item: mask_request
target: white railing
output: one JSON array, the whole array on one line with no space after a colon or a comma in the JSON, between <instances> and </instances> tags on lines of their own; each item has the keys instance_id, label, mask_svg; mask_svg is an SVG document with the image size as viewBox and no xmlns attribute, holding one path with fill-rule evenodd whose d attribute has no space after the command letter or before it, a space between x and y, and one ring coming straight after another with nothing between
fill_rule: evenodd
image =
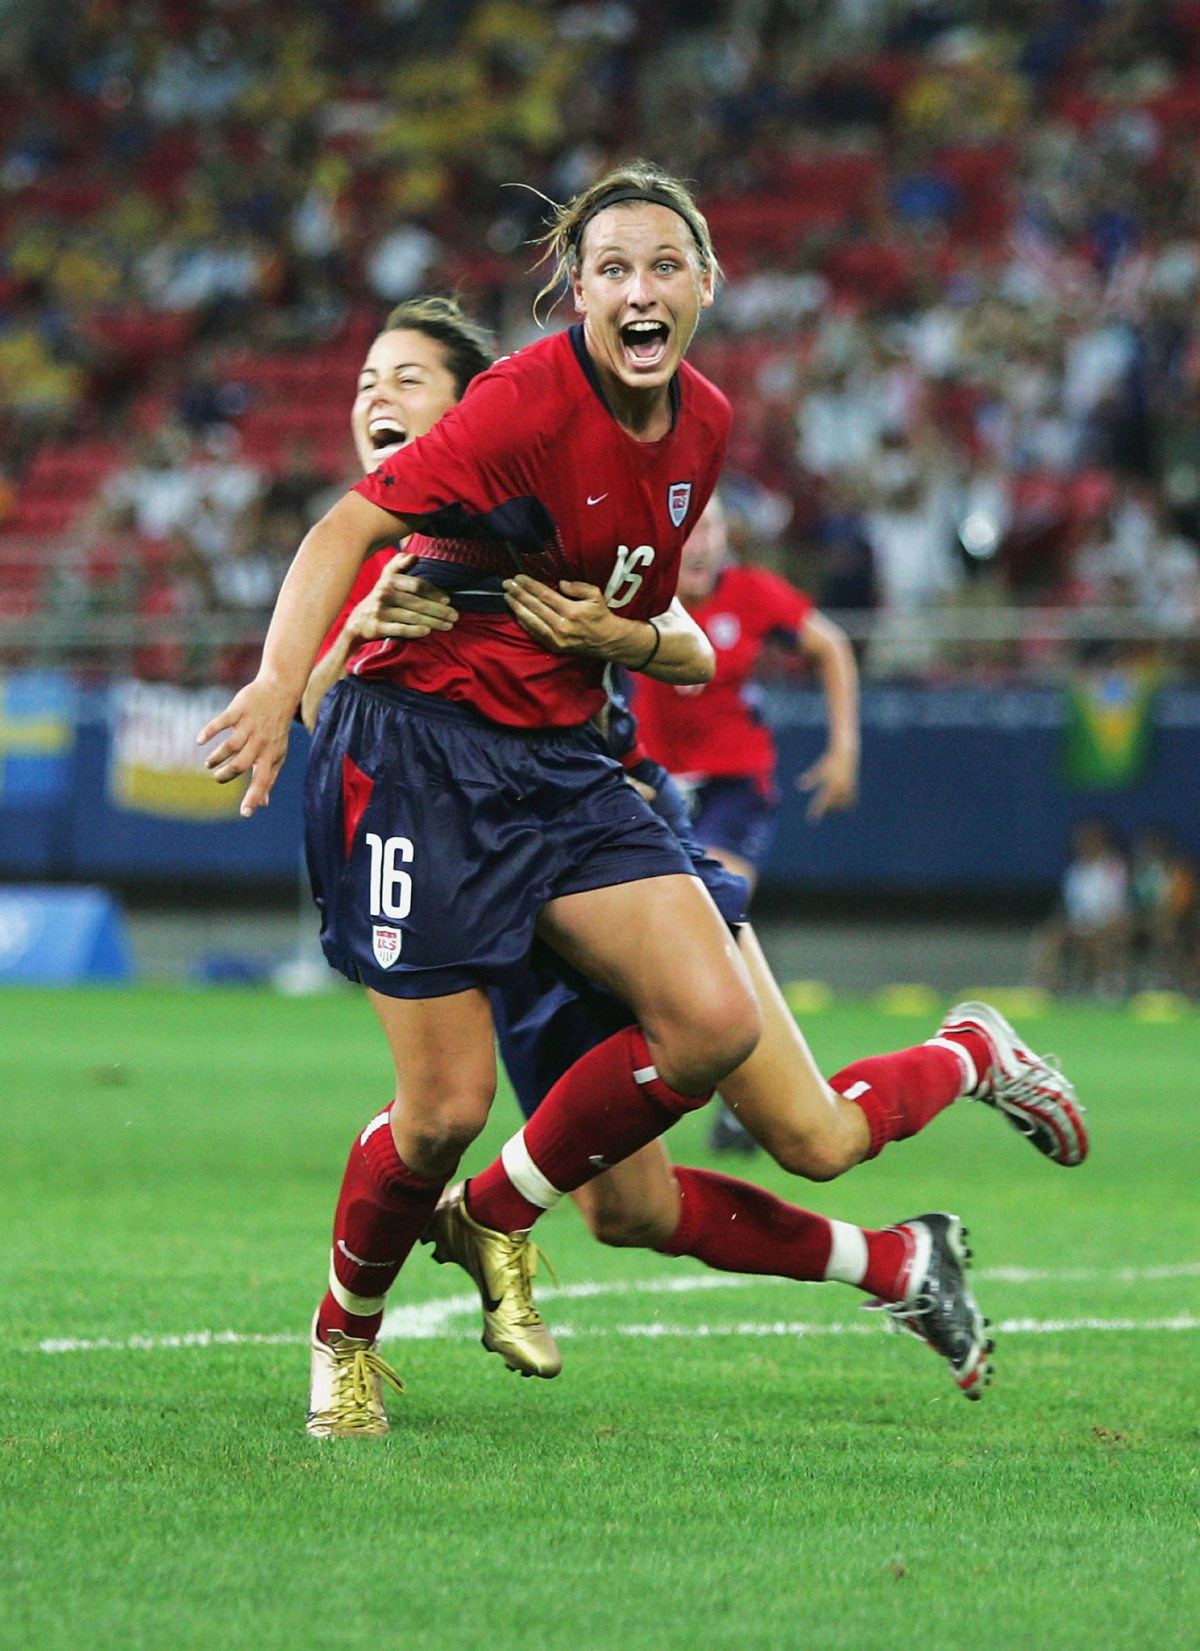
<instances>
[{"instance_id":1,"label":"white railing","mask_svg":"<svg viewBox=\"0 0 1200 1651\"><path fill-rule=\"evenodd\" d=\"M1154 651L1176 678L1200 678L1200 626L1169 628L1126 609L1009 608L933 609L899 613L856 609L830 613L860 648L864 672L869 677L907 676L999 669L1021 677L1053 678L1068 672L1100 644ZM231 649L253 650L262 645L269 615L208 612L175 617L116 612L93 614L45 611L24 618L0 613L0 669L79 667L103 675L137 674L139 651L157 648L181 651L178 672L193 678L206 674L211 659ZM160 663L154 674L176 668Z\"/></svg>"}]
</instances>

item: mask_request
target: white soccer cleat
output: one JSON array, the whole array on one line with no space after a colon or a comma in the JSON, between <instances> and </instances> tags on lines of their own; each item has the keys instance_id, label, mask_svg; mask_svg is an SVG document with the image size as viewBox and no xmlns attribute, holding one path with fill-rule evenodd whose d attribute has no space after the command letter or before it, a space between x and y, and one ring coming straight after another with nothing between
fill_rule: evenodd
<instances>
[{"instance_id":1,"label":"white soccer cleat","mask_svg":"<svg viewBox=\"0 0 1200 1651\"><path fill-rule=\"evenodd\" d=\"M376 1343L331 1329L327 1343L319 1338L315 1314L310 1335L311 1369L309 1406L306 1429L313 1437L363 1437L387 1435L389 1426L383 1403L382 1388L385 1381L398 1393L405 1391L400 1377L379 1355Z\"/></svg>"},{"instance_id":2,"label":"white soccer cleat","mask_svg":"<svg viewBox=\"0 0 1200 1651\"><path fill-rule=\"evenodd\" d=\"M1039 1057L1024 1046L1007 1020L994 1008L982 1002L965 1002L952 1009L943 1021L937 1036L941 1040L959 1031L971 1031L983 1037L991 1053L991 1064L967 1099L983 1102L999 1112L1044 1155L1064 1167L1082 1164L1088 1153L1088 1136L1074 1086L1058 1068L1053 1057Z\"/></svg>"}]
</instances>

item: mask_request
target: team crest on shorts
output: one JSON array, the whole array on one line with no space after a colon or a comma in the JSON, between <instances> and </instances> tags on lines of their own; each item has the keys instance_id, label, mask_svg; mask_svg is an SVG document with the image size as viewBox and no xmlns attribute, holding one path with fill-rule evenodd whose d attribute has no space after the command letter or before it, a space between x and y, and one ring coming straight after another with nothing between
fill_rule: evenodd
<instances>
[{"instance_id":1,"label":"team crest on shorts","mask_svg":"<svg viewBox=\"0 0 1200 1651\"><path fill-rule=\"evenodd\" d=\"M373 925L373 951L377 964L384 969L391 967L400 955L402 934L398 928Z\"/></svg>"},{"instance_id":2,"label":"team crest on shorts","mask_svg":"<svg viewBox=\"0 0 1200 1651\"><path fill-rule=\"evenodd\" d=\"M672 524L677 528L683 523L689 507L692 488L692 483L678 483L670 485L668 492L668 511Z\"/></svg>"}]
</instances>

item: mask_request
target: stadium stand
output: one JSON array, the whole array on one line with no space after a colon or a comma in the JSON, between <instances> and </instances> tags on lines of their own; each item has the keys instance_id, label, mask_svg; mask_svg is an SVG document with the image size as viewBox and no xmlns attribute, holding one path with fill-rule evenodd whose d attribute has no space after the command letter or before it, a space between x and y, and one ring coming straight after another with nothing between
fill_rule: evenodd
<instances>
[{"instance_id":1,"label":"stadium stand","mask_svg":"<svg viewBox=\"0 0 1200 1651\"><path fill-rule=\"evenodd\" d=\"M210 0L63 0L8 24L0 58L0 649L10 663L28 658L36 619L38 658L73 656L97 613L232 615L262 629L264 580L232 566L253 538L277 573L284 553L277 480L300 450L310 479L301 519L349 474L343 407L364 349L389 302L422 288L460 291L512 349L533 334L531 251L546 195L563 199L619 155L643 150L698 181L729 276L695 355L736 404L730 499L741 545L809 587L824 605L858 611L874 675L1051 675L1080 658L1072 615L1100 615L1091 632L1160 653L1175 674L1194 674L1200 602L1200 173L1200 3L1114 5L773 1L748 30L737 5L634 0L571 4L283 0L247 7ZM180 493L194 496L164 537L121 515L118 480L169 429ZM213 531L215 468L253 470L258 480ZM143 651L141 669L185 673L195 649ZM970 649L982 613L998 641Z\"/></svg>"}]
</instances>

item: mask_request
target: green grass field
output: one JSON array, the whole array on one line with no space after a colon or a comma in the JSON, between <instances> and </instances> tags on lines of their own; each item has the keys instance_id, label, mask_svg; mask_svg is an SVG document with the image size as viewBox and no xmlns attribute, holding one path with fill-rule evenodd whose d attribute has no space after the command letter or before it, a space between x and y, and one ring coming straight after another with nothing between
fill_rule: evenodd
<instances>
[{"instance_id":1,"label":"green grass field","mask_svg":"<svg viewBox=\"0 0 1200 1651\"><path fill-rule=\"evenodd\" d=\"M1190 1648L1200 1644L1200 1018L1143 1026L1122 1011L1065 1007L1027 1027L1036 1046L1057 1048L1090 1108L1094 1155L1079 1171L1047 1164L983 1107L963 1107L834 1185L804 1186L757 1157L747 1173L814 1209L875 1225L938 1207L958 1210L971 1226L983 1310L1000 1322L995 1383L980 1405L963 1401L939 1361L913 1340L885 1335L849 1288L724 1279L689 1262L596 1247L569 1206L542 1223L562 1293L544 1292L547 1315L563 1335L567 1366L557 1382L520 1382L479 1348L463 1276L416 1255L397 1287L389 1353L408 1383L388 1440L313 1442L303 1433L307 1322L321 1289L335 1192L350 1136L389 1096L387 1053L357 993L296 1002L256 993L158 991L0 994L0 1092L4 1097L0 1645L26 1651L297 1651L395 1646L480 1651L837 1651ZM927 1035L927 1024L839 1003L806 1022L824 1068ZM515 1109L504 1096L466 1167L480 1167L515 1123ZM706 1119L688 1120L671 1137L678 1159L703 1163Z\"/></svg>"}]
</instances>

